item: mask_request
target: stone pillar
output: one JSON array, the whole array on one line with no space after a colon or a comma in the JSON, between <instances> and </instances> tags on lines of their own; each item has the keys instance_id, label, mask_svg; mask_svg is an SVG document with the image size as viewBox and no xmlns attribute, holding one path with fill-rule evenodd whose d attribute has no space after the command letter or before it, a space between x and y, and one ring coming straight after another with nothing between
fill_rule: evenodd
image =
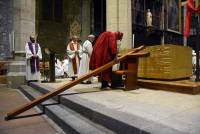
<instances>
[{"instance_id":1,"label":"stone pillar","mask_svg":"<svg viewBox=\"0 0 200 134\"><path fill-rule=\"evenodd\" d=\"M87 37L90 33L90 24L91 26L90 21L91 17L89 16L91 16L90 14L90 10L91 6L90 8L91 3L90 5L91 0L82 0L82 19L81 17L82 21L81 19L82 23L82 27L81 36L81 40L84 41L88 38Z\"/></svg>"},{"instance_id":2,"label":"stone pillar","mask_svg":"<svg viewBox=\"0 0 200 134\"><path fill-rule=\"evenodd\" d=\"M13 57L12 56L13 45L12 44L13 40L12 36L13 38L13 0L0 0L0 59L9 58Z\"/></svg>"},{"instance_id":3,"label":"stone pillar","mask_svg":"<svg viewBox=\"0 0 200 134\"><path fill-rule=\"evenodd\" d=\"M14 15L14 27L13 29L15 37L15 46L14 59L9 62L8 72L7 77L8 83L11 87L18 88L20 85L25 84L25 44L28 40L29 42L29 37L32 33L34 36L35 32L35 7L35 0L13 0Z\"/></svg>"},{"instance_id":4,"label":"stone pillar","mask_svg":"<svg viewBox=\"0 0 200 134\"><path fill-rule=\"evenodd\" d=\"M132 23L131 6L131 0L107 0L106 3L106 20L107 31L120 31L124 33L124 36L122 41L121 44L120 50L128 49L132 48Z\"/></svg>"},{"instance_id":5,"label":"stone pillar","mask_svg":"<svg viewBox=\"0 0 200 134\"><path fill-rule=\"evenodd\" d=\"M35 34L35 3L36 5L35 0L14 0L14 22L15 40L15 54L17 55L25 52L25 42L29 41L29 37L31 34Z\"/></svg>"}]
</instances>

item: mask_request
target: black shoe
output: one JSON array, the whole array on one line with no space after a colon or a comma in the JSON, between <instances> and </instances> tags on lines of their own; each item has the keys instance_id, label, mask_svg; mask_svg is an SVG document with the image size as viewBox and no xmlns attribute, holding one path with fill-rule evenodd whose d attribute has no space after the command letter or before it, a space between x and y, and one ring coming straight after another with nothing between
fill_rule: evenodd
<instances>
[{"instance_id":1,"label":"black shoe","mask_svg":"<svg viewBox=\"0 0 200 134\"><path fill-rule=\"evenodd\" d=\"M92 82L91 81L87 81L86 84L91 84Z\"/></svg>"},{"instance_id":2,"label":"black shoe","mask_svg":"<svg viewBox=\"0 0 200 134\"><path fill-rule=\"evenodd\" d=\"M109 86L105 87L101 87L101 90L111 90L113 89Z\"/></svg>"},{"instance_id":3,"label":"black shoe","mask_svg":"<svg viewBox=\"0 0 200 134\"><path fill-rule=\"evenodd\" d=\"M71 77L72 79L73 82L75 79L75 77Z\"/></svg>"},{"instance_id":4,"label":"black shoe","mask_svg":"<svg viewBox=\"0 0 200 134\"><path fill-rule=\"evenodd\" d=\"M109 87L108 82L106 81L102 81L101 84L101 89L103 89L107 87Z\"/></svg>"}]
</instances>

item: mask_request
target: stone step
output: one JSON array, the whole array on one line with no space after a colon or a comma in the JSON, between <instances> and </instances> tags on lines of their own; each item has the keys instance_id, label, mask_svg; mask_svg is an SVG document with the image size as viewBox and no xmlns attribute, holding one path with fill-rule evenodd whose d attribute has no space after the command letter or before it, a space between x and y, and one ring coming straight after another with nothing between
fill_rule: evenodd
<instances>
[{"instance_id":1,"label":"stone step","mask_svg":"<svg viewBox=\"0 0 200 134\"><path fill-rule=\"evenodd\" d=\"M26 80L25 79L25 72L8 72L7 76L7 80L10 87L15 88L19 88L20 85L24 85Z\"/></svg>"},{"instance_id":2,"label":"stone step","mask_svg":"<svg viewBox=\"0 0 200 134\"><path fill-rule=\"evenodd\" d=\"M24 61L25 57L23 60L9 60L8 67L7 79L8 81L9 86L13 88L17 88L21 85L25 84L25 78L26 72L25 67L26 69L25 63L25 59Z\"/></svg>"},{"instance_id":3,"label":"stone step","mask_svg":"<svg viewBox=\"0 0 200 134\"><path fill-rule=\"evenodd\" d=\"M113 109L105 105L100 104L93 101L88 100L81 96L81 93L74 92L73 90L67 90L61 94L59 94L61 104L69 108L94 122L99 124L117 133L122 134L133 134L131 133L138 134L147 134L151 133L166 134L184 134L179 131L175 129L149 119L144 118L137 115L131 114L126 112L122 112L115 109ZM52 91L56 90L52 87L38 83L31 83L30 86L36 89L41 93L44 94L50 92L48 91ZM59 98L55 97L52 99L56 100Z\"/></svg>"},{"instance_id":4,"label":"stone step","mask_svg":"<svg viewBox=\"0 0 200 134\"><path fill-rule=\"evenodd\" d=\"M25 61L10 61L9 64L8 68L8 72L25 72L26 70L26 68Z\"/></svg>"},{"instance_id":5,"label":"stone step","mask_svg":"<svg viewBox=\"0 0 200 134\"><path fill-rule=\"evenodd\" d=\"M95 123L76 112L68 108L61 104L55 104L58 103L54 100L50 99L39 105L40 110L41 108L42 110L44 105L45 113L45 114L61 127L66 133L73 133L90 134L113 134L114 132L96 123ZM40 93L31 87L30 87L26 85L22 85L20 88L20 90L31 100L35 100L33 99L37 98L43 94ZM49 105L49 104L53 104L54 105Z\"/></svg>"},{"instance_id":6,"label":"stone step","mask_svg":"<svg viewBox=\"0 0 200 134\"><path fill-rule=\"evenodd\" d=\"M138 127L138 128L127 123L130 122L131 124L136 122L131 122L131 119L135 118L138 122L138 118L136 117L131 118L129 115L123 113L117 112L96 103L90 102L75 95L78 95L72 91L72 93L69 89L67 93L62 96L62 94L59 95L61 95L60 100L61 103L67 107L79 113L89 119L117 133L124 134L128 133L141 134L146 134L148 133L142 130ZM40 93L45 94L49 92L49 90L52 91L55 89L48 89L51 87L47 87L40 85L39 85L36 83L30 83L30 86L38 90ZM55 97L52 99L56 100L59 98ZM139 123L137 124L140 124L140 120Z\"/></svg>"}]
</instances>

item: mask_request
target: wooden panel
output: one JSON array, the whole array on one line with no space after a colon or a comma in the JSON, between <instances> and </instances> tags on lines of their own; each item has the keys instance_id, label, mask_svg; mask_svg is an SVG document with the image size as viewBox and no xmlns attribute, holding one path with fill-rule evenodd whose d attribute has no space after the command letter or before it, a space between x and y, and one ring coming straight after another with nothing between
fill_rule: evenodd
<instances>
[{"instance_id":1,"label":"wooden panel","mask_svg":"<svg viewBox=\"0 0 200 134\"><path fill-rule=\"evenodd\" d=\"M200 94L200 82L193 82L189 80L182 80L170 81L154 80L138 79L138 85L142 87L148 88L156 90L162 90L176 92L184 93L189 94Z\"/></svg>"},{"instance_id":2,"label":"wooden panel","mask_svg":"<svg viewBox=\"0 0 200 134\"><path fill-rule=\"evenodd\" d=\"M180 46L167 44L165 45L160 45L148 47L146 47L146 50L150 52L151 53L149 57L143 57L139 59L139 65L138 76L142 78L159 79L167 79L171 80L176 79L187 78L191 76L192 74L192 52L191 48L187 47Z\"/></svg>"},{"instance_id":3,"label":"wooden panel","mask_svg":"<svg viewBox=\"0 0 200 134\"><path fill-rule=\"evenodd\" d=\"M132 73L128 73L127 76L126 81L125 90L133 90L137 89L137 77L138 63L138 58L130 59L130 58L126 61L128 62L127 67L129 71L132 71Z\"/></svg>"}]
</instances>

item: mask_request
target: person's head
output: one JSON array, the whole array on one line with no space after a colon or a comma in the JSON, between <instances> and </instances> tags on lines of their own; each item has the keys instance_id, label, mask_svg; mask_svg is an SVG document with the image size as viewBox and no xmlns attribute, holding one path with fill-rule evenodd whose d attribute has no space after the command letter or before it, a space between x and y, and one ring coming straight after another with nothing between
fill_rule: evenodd
<instances>
[{"instance_id":1,"label":"person's head","mask_svg":"<svg viewBox=\"0 0 200 134\"><path fill-rule=\"evenodd\" d=\"M116 34L116 39L121 41L123 37L123 33L118 31L119 32L114 33Z\"/></svg>"},{"instance_id":2,"label":"person's head","mask_svg":"<svg viewBox=\"0 0 200 134\"><path fill-rule=\"evenodd\" d=\"M91 42L93 42L95 40L95 36L91 34L88 36L88 40Z\"/></svg>"},{"instance_id":3,"label":"person's head","mask_svg":"<svg viewBox=\"0 0 200 134\"><path fill-rule=\"evenodd\" d=\"M35 43L35 38L32 34L30 37L30 41L33 43Z\"/></svg>"},{"instance_id":4,"label":"person's head","mask_svg":"<svg viewBox=\"0 0 200 134\"><path fill-rule=\"evenodd\" d=\"M78 36L74 35L73 37L72 35L72 41L76 42L80 41L79 40Z\"/></svg>"},{"instance_id":5,"label":"person's head","mask_svg":"<svg viewBox=\"0 0 200 134\"><path fill-rule=\"evenodd\" d=\"M64 55L64 59L68 59L67 55Z\"/></svg>"}]
</instances>

